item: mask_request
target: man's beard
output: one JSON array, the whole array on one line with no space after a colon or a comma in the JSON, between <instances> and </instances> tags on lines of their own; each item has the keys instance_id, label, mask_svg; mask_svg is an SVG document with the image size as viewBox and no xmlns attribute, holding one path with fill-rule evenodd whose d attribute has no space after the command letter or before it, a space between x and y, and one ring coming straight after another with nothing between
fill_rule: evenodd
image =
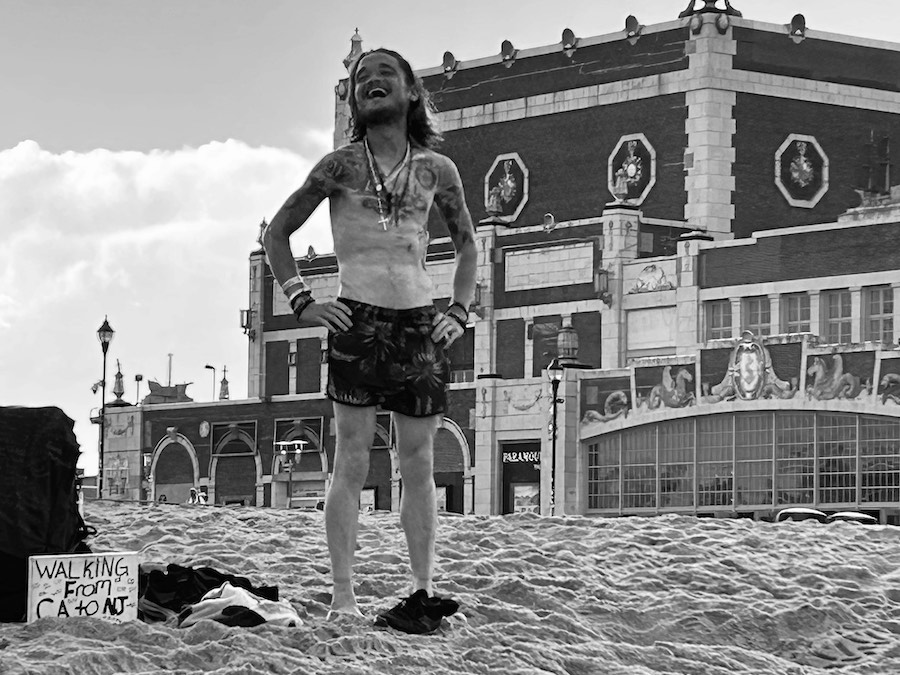
<instances>
[{"instance_id":1,"label":"man's beard","mask_svg":"<svg viewBox=\"0 0 900 675\"><path fill-rule=\"evenodd\" d=\"M358 109L358 120L361 125L365 127L377 126L394 123L404 119L404 111L396 107L391 107L385 106L372 109Z\"/></svg>"}]
</instances>

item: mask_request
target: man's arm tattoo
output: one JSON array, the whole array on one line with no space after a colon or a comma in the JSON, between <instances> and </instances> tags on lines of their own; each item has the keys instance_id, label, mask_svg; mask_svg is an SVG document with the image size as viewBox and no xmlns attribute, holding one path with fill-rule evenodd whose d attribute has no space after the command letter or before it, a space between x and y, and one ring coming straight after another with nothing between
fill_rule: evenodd
<instances>
[{"instance_id":1,"label":"man's arm tattoo","mask_svg":"<svg viewBox=\"0 0 900 675\"><path fill-rule=\"evenodd\" d=\"M457 247L462 244L473 240L471 218L466 205L461 184L451 184L444 189L436 193L434 200L445 220L452 240Z\"/></svg>"}]
</instances>

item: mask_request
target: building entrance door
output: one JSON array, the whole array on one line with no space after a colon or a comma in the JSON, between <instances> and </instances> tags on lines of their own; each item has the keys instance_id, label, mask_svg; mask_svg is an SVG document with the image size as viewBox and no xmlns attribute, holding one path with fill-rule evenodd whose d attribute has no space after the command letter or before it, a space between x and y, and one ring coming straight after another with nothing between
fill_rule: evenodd
<instances>
[{"instance_id":1,"label":"building entrance door","mask_svg":"<svg viewBox=\"0 0 900 675\"><path fill-rule=\"evenodd\" d=\"M526 441L524 442L502 443L500 448L502 467L502 498L501 513L529 512L540 513L540 460L541 446L540 441Z\"/></svg>"}]
</instances>

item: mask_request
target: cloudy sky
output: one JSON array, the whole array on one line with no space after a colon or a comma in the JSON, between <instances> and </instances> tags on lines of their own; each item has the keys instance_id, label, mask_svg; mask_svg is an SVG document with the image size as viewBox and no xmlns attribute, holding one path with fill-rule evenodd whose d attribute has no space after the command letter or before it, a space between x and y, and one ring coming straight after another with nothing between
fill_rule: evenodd
<instances>
[{"instance_id":1,"label":"cloudy sky","mask_svg":"<svg viewBox=\"0 0 900 675\"><path fill-rule=\"evenodd\" d=\"M618 31L631 12L645 25L671 20L687 5L685 0L604 1L463 0L427 3L409 0L319 2L291 0L0 0L0 401L0 405L59 406L74 420L87 474L95 473L97 433L88 420L101 401L90 389L101 376L101 353L95 333L106 315L116 334L109 350L109 387L120 360L129 401L136 400L135 374L142 373L141 396L147 393L147 380L168 381L168 354L172 354L172 383L193 382L187 393L199 402L214 398L211 364L219 380L226 365L232 398L246 397L247 342L239 326L239 310L248 305L247 255L254 249L259 220L272 215L332 142L334 84L345 74L342 61L357 26L367 48L386 45L405 54L417 69L439 65L445 49L464 61L498 53L503 38L522 49L556 43L567 26L583 38ZM804 13L808 28L894 41L900 10L894 0L879 0L857 5L819 0L734 0L746 18L786 24L796 12ZM295 251L332 249L322 208L293 241Z\"/></svg>"}]
</instances>

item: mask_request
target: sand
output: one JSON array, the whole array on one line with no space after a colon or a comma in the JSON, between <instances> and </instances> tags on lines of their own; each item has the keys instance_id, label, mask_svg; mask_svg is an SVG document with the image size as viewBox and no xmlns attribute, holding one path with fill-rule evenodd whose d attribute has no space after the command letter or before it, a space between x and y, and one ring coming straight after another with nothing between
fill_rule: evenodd
<instances>
[{"instance_id":1,"label":"sand","mask_svg":"<svg viewBox=\"0 0 900 675\"><path fill-rule=\"evenodd\" d=\"M321 513L267 509L88 503L85 518L100 531L90 543L95 551L142 550L141 561L206 566L247 577L255 584L276 585L305 621L302 627L233 628L206 620L187 630L137 622L114 624L98 619L42 619L32 624L0 624L0 674L213 673L217 674L308 673L546 673L584 675L594 673L731 675L735 673L900 673L900 527L804 522L771 523L679 516L609 519L570 517L441 515L435 591L458 599L463 608L433 636L410 636L347 619L328 621L329 577ZM360 607L369 615L394 603L408 588L405 545L396 513L362 514L356 570Z\"/></svg>"}]
</instances>

